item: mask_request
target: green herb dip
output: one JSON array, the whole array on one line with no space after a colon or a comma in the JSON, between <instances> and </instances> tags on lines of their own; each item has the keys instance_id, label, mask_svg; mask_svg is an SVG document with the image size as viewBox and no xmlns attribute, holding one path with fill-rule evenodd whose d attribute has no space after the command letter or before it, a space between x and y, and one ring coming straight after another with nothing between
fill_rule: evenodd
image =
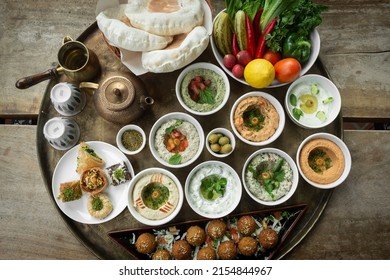
<instances>
[{"instance_id":1,"label":"green herb dip","mask_svg":"<svg viewBox=\"0 0 390 280\"><path fill-rule=\"evenodd\" d=\"M226 86L222 76L213 71L209 69L195 69L190 71L185 75L181 84L181 96L184 103L191 109L195 111L202 112L208 112L213 110L219 106L222 102L225 96ZM188 86L193 78L197 76L201 76L205 79L211 80L211 84L207 87L214 95L214 99L215 103L211 104L205 103L199 103L192 100L189 93Z\"/></svg>"}]
</instances>

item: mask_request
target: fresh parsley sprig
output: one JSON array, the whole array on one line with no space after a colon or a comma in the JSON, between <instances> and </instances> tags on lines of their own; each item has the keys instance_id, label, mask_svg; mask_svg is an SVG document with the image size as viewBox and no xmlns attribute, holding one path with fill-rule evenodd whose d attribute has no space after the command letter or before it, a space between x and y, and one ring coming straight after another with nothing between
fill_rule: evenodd
<instances>
[{"instance_id":1,"label":"fresh parsley sprig","mask_svg":"<svg viewBox=\"0 0 390 280\"><path fill-rule=\"evenodd\" d=\"M201 192L204 198L208 199L209 200L214 200L221 196L225 195L227 183L227 179L223 177L220 177L216 175L211 175L202 179L201 184Z\"/></svg>"}]
</instances>

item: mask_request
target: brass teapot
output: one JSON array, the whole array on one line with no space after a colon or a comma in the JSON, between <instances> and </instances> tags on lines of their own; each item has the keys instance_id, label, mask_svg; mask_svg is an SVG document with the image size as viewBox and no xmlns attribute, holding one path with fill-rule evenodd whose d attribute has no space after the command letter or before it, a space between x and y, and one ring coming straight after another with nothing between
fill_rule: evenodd
<instances>
[{"instance_id":1,"label":"brass teapot","mask_svg":"<svg viewBox=\"0 0 390 280\"><path fill-rule=\"evenodd\" d=\"M154 98L146 96L146 90L142 81L135 75L129 72L108 72L103 77L99 84L87 82L80 83L80 88L90 88L96 90L93 98L95 107L101 117L108 121L119 124L127 124L141 116L144 111L152 105L154 104Z\"/></svg>"}]
</instances>

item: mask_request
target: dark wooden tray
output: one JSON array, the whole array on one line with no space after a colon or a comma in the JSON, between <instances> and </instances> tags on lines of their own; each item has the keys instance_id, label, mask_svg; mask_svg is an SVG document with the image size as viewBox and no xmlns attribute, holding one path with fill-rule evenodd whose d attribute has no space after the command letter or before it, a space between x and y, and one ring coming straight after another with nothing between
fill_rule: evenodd
<instances>
[{"instance_id":1,"label":"dark wooden tray","mask_svg":"<svg viewBox=\"0 0 390 280\"><path fill-rule=\"evenodd\" d=\"M308 205L303 204L301 205L290 206L272 210L266 209L227 216L222 219L229 225L229 221L237 220L241 217L246 215L251 216L258 221L262 221L264 218L272 216L276 217L278 212L281 217L280 222L282 225L278 234L278 243L274 248L267 250L260 251L256 254L254 256L248 257L238 253L237 255L237 259L259 259L257 260L273 259L273 258L289 235L304 213ZM142 254L137 251L134 242L138 238L140 234L147 232L153 234L157 231L162 230L170 230L170 228L174 228L178 233L177 238L184 239L184 236L189 227L196 225L206 230L207 224L213 219L199 219L180 223L155 227L145 227L133 229L114 231L109 232L108 234L121 248L125 250L136 259L151 260L151 254ZM236 228L228 226L228 230L236 230ZM193 255L195 255L196 248L193 247ZM282 214L287 213L287 218ZM234 241L234 239L230 238L229 239Z\"/></svg>"},{"instance_id":2,"label":"dark wooden tray","mask_svg":"<svg viewBox=\"0 0 390 280\"><path fill-rule=\"evenodd\" d=\"M57 82L66 81L66 76L62 76L57 80L52 80L48 85L42 103L37 128L37 143L38 158L42 174L47 190L52 198L54 207L78 239L98 257L104 259L126 259L130 257L125 250L121 250L106 233L117 230L143 227L131 215L126 209L116 218L108 222L97 225L89 225L81 224L70 219L57 207L52 194L52 176L57 163L64 153L53 149L43 137L43 127L47 120L58 115L50 103L50 90ZM296 194L280 207L301 204L307 204L307 209L292 232L273 257L277 259L282 258L302 240L318 220L332 194L332 190L321 190L308 185L301 177ZM148 137L151 127L160 116L173 111L185 111L177 101L175 93L175 82L181 70L172 72L161 74L147 73L140 77L146 85L148 93L155 101L154 106L140 118L132 123L143 127ZM83 111L72 118L79 124L81 131L81 140L88 141L102 141L115 145L115 137L121 126L106 121L98 115L94 107L92 92L87 93L87 104ZM334 134L342 138L342 120L341 112L336 121L322 129L307 130L297 126L287 117L284 131L276 141L268 146L278 148L284 151L294 158L299 144L303 139L312 134L320 131ZM108 47L95 21L78 39L83 42L96 53L102 66L102 75L108 71L119 72L128 70ZM231 107L237 98L243 94L255 90L230 78L231 94L226 107L211 117L194 116L203 126L205 134L215 127L224 127L230 129L229 116ZM254 147L237 140L236 150L232 155L221 160L230 165L240 174L245 160L259 147ZM147 146L140 154L128 157L136 173L146 168L153 167L163 167L153 157ZM273 208L257 204L243 191L242 201L232 214L236 214ZM214 159L205 148L198 160L188 167L177 170L172 170L183 184L192 168L203 161ZM195 220L202 218L193 212L185 200L181 213L171 222L178 223ZM288 86L261 90L272 95L282 103L287 90ZM309 72L323 75L330 78L319 57ZM213 55L210 46L195 62L210 62L218 65ZM95 82L99 82L102 77L97 77Z\"/></svg>"}]
</instances>

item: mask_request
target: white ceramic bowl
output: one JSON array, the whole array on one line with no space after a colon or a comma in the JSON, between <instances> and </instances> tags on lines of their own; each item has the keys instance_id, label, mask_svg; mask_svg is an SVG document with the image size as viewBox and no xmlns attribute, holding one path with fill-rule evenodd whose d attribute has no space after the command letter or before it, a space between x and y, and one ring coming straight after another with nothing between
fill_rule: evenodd
<instances>
[{"instance_id":1,"label":"white ceramic bowl","mask_svg":"<svg viewBox=\"0 0 390 280\"><path fill-rule=\"evenodd\" d=\"M235 137L231 131L225 128L216 128L212 130L211 130L206 137L205 142L206 147L207 149L210 153L212 155L219 158L223 158L228 156L234 151L236 143ZM213 133L217 134L219 133L229 138L232 149L229 153L223 153L215 152L211 149L210 145L211 145L208 140L210 136L210 135L215 134Z\"/></svg>"},{"instance_id":2,"label":"white ceramic bowl","mask_svg":"<svg viewBox=\"0 0 390 280\"><path fill-rule=\"evenodd\" d=\"M231 213L237 206L240 201L242 193L242 187L240 179L238 175L234 169L225 163L218 161L206 161L196 166L189 174L185 183L185 193L186 199L191 208L198 214L207 218L221 218ZM220 197L213 201L204 199L200 192L200 180L210 175L215 175L227 178L226 190L223 196ZM191 187L191 182L195 180L193 185ZM229 177L226 176L230 173Z\"/></svg>"},{"instance_id":3,"label":"white ceramic bowl","mask_svg":"<svg viewBox=\"0 0 390 280\"><path fill-rule=\"evenodd\" d=\"M146 144L146 135L143 129L136 125L130 124L122 127L117 134L116 139L116 143L119 149L124 153L128 155L134 155L142 151ZM123 133L128 130L132 130L136 131L140 133L142 137L142 143L140 147L136 150L130 150L126 149L121 140L122 138Z\"/></svg>"},{"instance_id":4,"label":"white ceramic bowl","mask_svg":"<svg viewBox=\"0 0 390 280\"><path fill-rule=\"evenodd\" d=\"M334 121L340 112L341 108L341 99L339 91L335 84L327 78L323 76L314 74L310 74L299 78L290 85L285 96L285 107L288 115L295 124L304 128L312 128L312 129L324 127L328 125ZM294 115L293 110L299 110L302 112L299 105L303 103L299 98L308 94L314 96L318 103L318 107L316 111L308 114L304 113L297 119ZM311 85L318 85L319 93L311 93ZM325 120L316 116L318 112L324 112ZM331 97L333 101L326 103L322 102ZM298 103L292 102L292 97Z\"/></svg>"},{"instance_id":5,"label":"white ceramic bowl","mask_svg":"<svg viewBox=\"0 0 390 280\"><path fill-rule=\"evenodd\" d=\"M210 63L202 62L192 64L185 68L180 74L176 82L176 95L179 102L184 109L193 114L198 115L210 115L218 111L225 105L228 100L230 93L230 84L227 76L224 71L215 65ZM223 97L218 106L208 111L203 111L192 108L188 105L183 97L181 88L183 80L188 73L197 69L201 69L210 70L214 72L222 78L225 85L225 91L222 93ZM189 98L191 103L196 106L196 103Z\"/></svg>"},{"instance_id":6,"label":"white ceramic bowl","mask_svg":"<svg viewBox=\"0 0 390 280\"><path fill-rule=\"evenodd\" d=\"M128 188L127 193L127 206L129 211L134 218L140 222L146 225L152 226L156 226L165 224L172 220L180 211L182 207L184 199L184 195L181 183L176 176L169 171L161 168L150 168L142 171L135 175L132 179ZM153 175L151 174L162 174L172 179L176 185L178 193L178 203L176 207L169 216L161 219L149 219L141 215L136 209L133 202L133 192L135 187L139 180L145 176Z\"/></svg>"},{"instance_id":7,"label":"white ceramic bowl","mask_svg":"<svg viewBox=\"0 0 390 280\"><path fill-rule=\"evenodd\" d=\"M253 153L246 161L243 168L242 175L242 181L245 189L249 196L254 200L260 204L270 206L278 205L283 203L287 201L295 192L297 188L299 180L299 173L296 165L292 158L288 154L283 151L279 149L273 148L263 148ZM247 171L249 166L254 158L262 154L267 154L265 153L270 153L275 154L283 158L288 164L291 168L292 172L292 184L288 192L283 196L276 200L265 200L260 198L252 192L249 188L248 182L246 176Z\"/></svg>"},{"instance_id":8,"label":"white ceramic bowl","mask_svg":"<svg viewBox=\"0 0 390 280\"><path fill-rule=\"evenodd\" d=\"M319 54L320 50L320 37L317 29L315 28L310 35L310 39L312 44L311 54L308 61L302 65L300 76L302 76L307 73L309 69L313 66ZM242 78L236 78L229 69L224 66L223 61L223 57L218 50L215 43L213 36L211 36L211 45L213 53L217 61L221 67L229 76L238 81L246 85L250 85ZM280 87L288 83L281 83L275 79L274 80L271 85L266 88ZM217 18L218 15L213 19ZM219 13L224 11L224 10Z\"/></svg>"},{"instance_id":9,"label":"white ceramic bowl","mask_svg":"<svg viewBox=\"0 0 390 280\"><path fill-rule=\"evenodd\" d=\"M236 100L232 107L230 115L230 121L232 129L235 135L242 141L250 145L257 146L262 146L267 145L271 143L277 139L281 134L284 128L285 124L285 115L283 107L277 99L269 94L262 92L257 91L253 91L245 94ZM274 106L278 113L279 117L279 123L278 127L275 132L271 137L264 141L255 142L247 139L242 136L237 130L234 124L234 113L239 103L245 99L254 96L262 97L266 99Z\"/></svg>"},{"instance_id":10,"label":"white ceramic bowl","mask_svg":"<svg viewBox=\"0 0 390 280\"><path fill-rule=\"evenodd\" d=\"M202 152L204 145L204 134L203 129L199 122L195 118L188 114L180 112L173 112L165 115L158 119L155 123L151 129L149 137L149 146L152 154L157 161L163 165L172 168L179 168L187 166L191 164L199 157ZM194 152L192 157L185 161L178 164L173 164L169 163L169 158L165 159L162 158L156 148L155 143L156 134L161 127L172 120L180 120L191 123L195 127L197 135L199 139L199 144L197 148ZM190 146L184 151L188 153ZM167 151L164 146L164 152ZM169 156L173 156L172 152Z\"/></svg>"},{"instance_id":11,"label":"white ceramic bowl","mask_svg":"<svg viewBox=\"0 0 390 280\"><path fill-rule=\"evenodd\" d=\"M305 139L302 142L299 146L297 151L296 158L297 166L300 173L304 180L314 187L322 189L331 189L336 187L343 183L348 176L350 172L352 163L351 156L348 148L342 140L336 136L328 133L317 133L309 136ZM331 183L327 184L322 184L316 183L312 181L307 177L303 171L301 166L300 159L302 149L306 144L315 139L326 139L331 141L337 145L341 150L343 154L345 163L344 169L340 177L335 181Z\"/></svg>"}]
</instances>

